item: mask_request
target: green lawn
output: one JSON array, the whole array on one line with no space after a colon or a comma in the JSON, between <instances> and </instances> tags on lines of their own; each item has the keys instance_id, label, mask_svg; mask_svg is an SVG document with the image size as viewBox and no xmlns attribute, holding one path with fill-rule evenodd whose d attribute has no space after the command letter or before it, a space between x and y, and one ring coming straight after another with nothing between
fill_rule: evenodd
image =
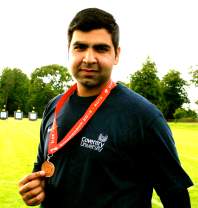
<instances>
[{"instance_id":1,"label":"green lawn","mask_svg":"<svg viewBox=\"0 0 198 208\"><path fill-rule=\"evenodd\" d=\"M1 157L0 164L0 208L24 208L26 207L22 201L18 193L18 187L17 185L19 180L27 174L32 171L32 165L35 159L37 148L39 136L39 131L40 121L30 121L26 119L20 120L14 120L12 117L7 120L0 120L0 159Z\"/></svg>"},{"instance_id":2,"label":"green lawn","mask_svg":"<svg viewBox=\"0 0 198 208\"><path fill-rule=\"evenodd\" d=\"M36 121L30 121L27 119L20 120L16 120L12 118L7 119L9 120L0 120L0 165L0 208L24 208L28 207L24 205L18 193L18 189L17 185L19 180L25 175L32 171L32 165L35 159L36 155L39 138L39 132L40 120ZM189 189L192 203L192 208L198 207L198 202L197 198L198 194L198 130L198 124L192 123L171 123L170 125L173 132L179 154L182 164L185 169L191 177L195 185ZM159 199L155 194L153 198L153 208L158 208L162 207Z\"/></svg>"}]
</instances>

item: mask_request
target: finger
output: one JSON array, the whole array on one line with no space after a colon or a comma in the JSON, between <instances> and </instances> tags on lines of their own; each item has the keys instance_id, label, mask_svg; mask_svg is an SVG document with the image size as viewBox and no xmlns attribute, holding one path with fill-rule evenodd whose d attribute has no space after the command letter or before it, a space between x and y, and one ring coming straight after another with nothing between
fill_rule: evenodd
<instances>
[{"instance_id":1,"label":"finger","mask_svg":"<svg viewBox=\"0 0 198 208\"><path fill-rule=\"evenodd\" d=\"M34 190L35 188L41 186L39 187L43 187L42 184L42 183L41 179L35 179L27 183L19 188L19 192L21 195L31 190Z\"/></svg>"},{"instance_id":2,"label":"finger","mask_svg":"<svg viewBox=\"0 0 198 208\"><path fill-rule=\"evenodd\" d=\"M42 200L43 201L45 197L45 193L43 191L39 193L39 194L32 198L25 200L24 200L27 205L30 206L35 206L41 204Z\"/></svg>"},{"instance_id":3,"label":"finger","mask_svg":"<svg viewBox=\"0 0 198 208\"><path fill-rule=\"evenodd\" d=\"M19 182L19 187L20 187L24 185L30 181L36 179L40 177L44 177L45 176L45 172L43 171L37 171L39 172L30 173L32 174L28 175L25 177L20 181Z\"/></svg>"},{"instance_id":4,"label":"finger","mask_svg":"<svg viewBox=\"0 0 198 208\"><path fill-rule=\"evenodd\" d=\"M30 199L34 198L42 192L44 191L42 187L40 186L39 186L35 188L30 190L30 191L27 192L22 195L23 200L26 201Z\"/></svg>"}]
</instances>

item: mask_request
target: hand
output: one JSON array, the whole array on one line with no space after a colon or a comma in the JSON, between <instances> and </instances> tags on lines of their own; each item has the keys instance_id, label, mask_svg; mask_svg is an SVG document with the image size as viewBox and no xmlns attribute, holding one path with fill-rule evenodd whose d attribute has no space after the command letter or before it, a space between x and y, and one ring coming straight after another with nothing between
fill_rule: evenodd
<instances>
[{"instance_id":1,"label":"hand","mask_svg":"<svg viewBox=\"0 0 198 208\"><path fill-rule=\"evenodd\" d=\"M45 184L45 180L44 175L45 177L45 172L43 171L40 171L32 173L31 174L23 178L19 183L19 192L22 197L23 201L29 206L34 206L38 205L44 200L45 196L44 188Z\"/></svg>"}]
</instances>

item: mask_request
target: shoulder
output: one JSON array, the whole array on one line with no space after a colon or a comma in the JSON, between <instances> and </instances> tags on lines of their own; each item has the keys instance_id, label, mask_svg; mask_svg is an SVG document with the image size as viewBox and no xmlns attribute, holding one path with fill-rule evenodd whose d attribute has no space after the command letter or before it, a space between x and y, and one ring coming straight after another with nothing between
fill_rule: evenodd
<instances>
[{"instance_id":1,"label":"shoulder","mask_svg":"<svg viewBox=\"0 0 198 208\"><path fill-rule=\"evenodd\" d=\"M130 89L123 85L118 83L116 89L116 93L121 99L123 101L127 103L135 104L142 105L140 104L148 106L153 105L153 104L144 97L141 95Z\"/></svg>"},{"instance_id":2,"label":"shoulder","mask_svg":"<svg viewBox=\"0 0 198 208\"><path fill-rule=\"evenodd\" d=\"M49 118L53 113L55 109L55 107L58 101L62 96L64 94L60 94L50 100L46 106L44 111L43 114L43 120L45 120Z\"/></svg>"},{"instance_id":3,"label":"shoulder","mask_svg":"<svg viewBox=\"0 0 198 208\"><path fill-rule=\"evenodd\" d=\"M118 83L116 87L112 93L112 96L110 96L112 100L112 102L115 107L117 111L120 111L120 113L125 114L128 116L135 117L140 119L144 119L145 121L149 122L154 119L160 116L161 118L162 114L161 111L153 104L148 100L144 97L130 89Z\"/></svg>"}]
</instances>

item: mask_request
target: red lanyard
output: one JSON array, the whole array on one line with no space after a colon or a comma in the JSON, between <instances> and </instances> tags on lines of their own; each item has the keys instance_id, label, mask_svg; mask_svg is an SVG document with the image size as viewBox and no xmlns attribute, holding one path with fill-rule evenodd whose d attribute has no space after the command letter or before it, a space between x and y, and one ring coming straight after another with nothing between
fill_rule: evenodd
<instances>
[{"instance_id":1,"label":"red lanyard","mask_svg":"<svg viewBox=\"0 0 198 208\"><path fill-rule=\"evenodd\" d=\"M97 110L102 104L108 96L109 95L111 91L116 85L112 80L109 80L107 84L98 97L93 101L84 114L74 125L61 141L57 144L58 139L57 124L57 116L59 112L64 104L75 90L77 89L77 84L73 85L60 99L57 104L55 110L53 123L51 132L50 133L49 141L48 146L48 155L53 154L60 149L78 133L80 132Z\"/></svg>"}]
</instances>

